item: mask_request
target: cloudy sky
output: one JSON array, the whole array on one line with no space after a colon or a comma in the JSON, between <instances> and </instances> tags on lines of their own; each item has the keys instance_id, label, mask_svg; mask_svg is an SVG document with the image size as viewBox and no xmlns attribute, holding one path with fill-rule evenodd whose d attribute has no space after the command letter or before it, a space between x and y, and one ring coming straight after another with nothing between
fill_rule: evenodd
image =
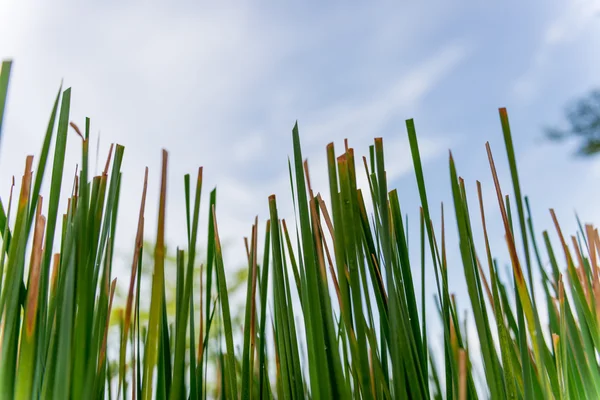
<instances>
[{"instance_id":1,"label":"cloudy sky","mask_svg":"<svg viewBox=\"0 0 600 400\"><path fill-rule=\"evenodd\" d=\"M314 187L327 193L325 145L333 140L339 153L345 137L360 155L366 155L374 137L384 137L391 186L399 189L403 211L408 213L412 235L417 234L418 196L406 139L405 119L415 117L434 220L439 221L439 203L444 201L452 217L447 152L451 148L471 196L475 195L475 179L483 182L494 251L502 256L503 237L484 146L490 140L507 194L511 194L497 108L508 107L524 191L530 196L538 230L552 228L547 208L554 207L568 231L575 230L574 209L584 221L600 221L596 202L600 193L600 159L576 159L573 145L549 143L543 138L543 126L562 123L563 110L566 103L600 84L600 1L585 0L508 3L435 1L399 6L383 1L377 6L311 2L271 5L264 1L211 2L209 6L188 2L158 4L126 2L41 2L1 0L0 4L0 57L15 60L0 152L0 196L7 197L11 176L22 174L25 154L38 154L52 103L61 80L72 89L72 120L82 125L86 115L92 118L93 135L100 133L100 169L112 141L126 146L118 244L119 255L130 259L145 165L150 168L147 238L152 240L157 213L160 149L169 149L168 242L172 247L185 243L183 176L204 165L206 207L209 189L217 185L220 232L227 242L226 262L233 266L244 258L242 236L248 235L255 214L264 221L268 214L267 196L277 193L283 216L293 220L286 159L291 153L291 128L298 119L305 157L309 160ZM69 138L66 172L72 176L79 156L78 141L73 133ZM462 267L456 262L451 286L454 291L462 291ZM449 222L449 241L456 236Z\"/></svg>"}]
</instances>

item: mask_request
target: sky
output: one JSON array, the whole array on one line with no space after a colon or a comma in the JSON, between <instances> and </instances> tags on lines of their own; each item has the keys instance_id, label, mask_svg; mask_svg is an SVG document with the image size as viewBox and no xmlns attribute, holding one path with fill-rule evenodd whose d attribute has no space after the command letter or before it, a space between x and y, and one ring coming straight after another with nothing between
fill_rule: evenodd
<instances>
[{"instance_id":1,"label":"sky","mask_svg":"<svg viewBox=\"0 0 600 400\"><path fill-rule=\"evenodd\" d=\"M405 119L415 119L433 220L440 221L439 203L445 202L451 265L450 290L462 294L464 277L458 257L448 170L448 149L452 150L460 174L464 176L472 205L476 200L476 179L482 182L493 252L507 261L502 226L485 149L486 140L491 144L505 194L512 194L497 108L508 107L523 191L530 197L537 231L548 229L554 234L548 209L554 207L566 232L575 233L575 209L583 222L600 221L600 212L595 202L600 195L600 158L576 159L574 143L550 143L544 137L543 127L564 124L564 106L600 84L600 2L591 0L510 2L456 2L430 1L417 4L330 2L272 2L262 1L210 2L41 2L0 0L0 58L14 61L0 149L0 197L7 197L12 175L21 175L26 155L39 153L52 104L60 84L72 88L72 120L82 126L86 117L92 117L92 152L100 135L98 170L102 169L111 142L125 145L116 256L128 263L132 253L145 165L150 169L149 196L146 213L146 238L152 242L156 223L161 148L169 151L167 243L173 248L186 242L183 175L204 166L203 221L205 226L209 190L217 186L219 231L225 243L225 265L236 266L244 261L243 236L248 236L255 215L264 223L268 216L268 195L277 194L281 216L294 220L286 160L292 156L291 129L298 120L304 156L308 159L314 188L328 198L325 146L333 140L339 155L345 137L360 156L366 155L374 137L383 137L390 188L398 188L403 212L409 215L409 236L417 238L419 199L406 137ZM80 154L78 138L70 132L65 173L71 177ZM433 273L426 275L427 286L433 288Z\"/></svg>"}]
</instances>

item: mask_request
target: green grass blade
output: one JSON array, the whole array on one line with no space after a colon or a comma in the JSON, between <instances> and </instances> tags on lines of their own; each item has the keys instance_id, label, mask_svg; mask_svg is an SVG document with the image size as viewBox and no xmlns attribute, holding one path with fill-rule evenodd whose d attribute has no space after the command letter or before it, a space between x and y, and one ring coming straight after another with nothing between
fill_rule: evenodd
<instances>
[{"instance_id":1,"label":"green grass blade","mask_svg":"<svg viewBox=\"0 0 600 400\"><path fill-rule=\"evenodd\" d=\"M213 207L212 212L212 217L214 224L214 230L215 268L217 279L218 294L221 307L224 327L227 352L224 356L224 368L225 374L224 378L226 382L226 392L228 398L238 398L237 379L235 365L235 356L234 351L230 309L229 304L229 295L227 290L227 286L223 262L221 246L216 219L215 209Z\"/></svg>"},{"instance_id":2,"label":"green grass blade","mask_svg":"<svg viewBox=\"0 0 600 400\"><path fill-rule=\"evenodd\" d=\"M163 299L164 281L164 267L165 249L164 245L165 235L165 218L166 200L167 168L168 156L166 151L163 151L159 212L157 234L157 239L155 249L155 263L152 284L149 327L145 347L144 369L142 387L142 400L150 400L152 397L152 377L158 354L158 345L160 338L160 330L159 330Z\"/></svg>"},{"instance_id":3,"label":"green grass blade","mask_svg":"<svg viewBox=\"0 0 600 400\"><path fill-rule=\"evenodd\" d=\"M12 61L6 60L1 63L0 69L0 139L1 141L2 131L3 119L5 111L6 103L8 92L9 82L12 65Z\"/></svg>"}]
</instances>

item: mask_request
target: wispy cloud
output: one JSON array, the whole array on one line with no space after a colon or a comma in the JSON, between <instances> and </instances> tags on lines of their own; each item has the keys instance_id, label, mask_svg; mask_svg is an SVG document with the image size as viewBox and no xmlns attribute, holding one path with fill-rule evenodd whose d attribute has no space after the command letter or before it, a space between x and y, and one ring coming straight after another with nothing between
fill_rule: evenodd
<instances>
[{"instance_id":1,"label":"wispy cloud","mask_svg":"<svg viewBox=\"0 0 600 400\"><path fill-rule=\"evenodd\" d=\"M385 89L379 93L372 94L353 103L345 103L323 110L317 122L309 125L307 140L309 145L314 141L325 137L331 140L338 140L344 138L349 131L365 134L369 137L380 130L392 117L397 117L399 113L410 115L409 113L415 110L425 95L462 61L467 54L468 48L463 44L454 43L446 46L436 51L425 60L419 62L408 70L398 71L399 78L394 82L390 83Z\"/></svg>"},{"instance_id":2,"label":"wispy cloud","mask_svg":"<svg viewBox=\"0 0 600 400\"><path fill-rule=\"evenodd\" d=\"M600 3L595 0L575 0L565 3L566 7L560 9L555 18L548 22L540 37L539 43L531 58L528 68L516 80L513 86L513 92L519 101L527 103L534 99L542 85L546 83L544 76L547 69L557 55L556 51L558 47L569 44L581 39L592 25L600 23Z\"/></svg>"}]
</instances>

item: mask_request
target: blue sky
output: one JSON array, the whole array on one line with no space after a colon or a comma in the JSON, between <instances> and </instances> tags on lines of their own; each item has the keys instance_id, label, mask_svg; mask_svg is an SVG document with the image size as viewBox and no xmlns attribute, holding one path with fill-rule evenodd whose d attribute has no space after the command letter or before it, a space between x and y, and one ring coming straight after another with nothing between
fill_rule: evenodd
<instances>
[{"instance_id":1,"label":"blue sky","mask_svg":"<svg viewBox=\"0 0 600 400\"><path fill-rule=\"evenodd\" d=\"M205 6L192 2L154 4L127 2L68 3L3 2L0 6L0 57L15 59L0 154L0 195L7 197L11 176L21 174L25 155L38 153L54 96L61 81L73 88L72 120L81 124L90 115L94 134L101 131L101 159L105 158L110 142L126 145L118 250L129 260L136 224L144 166L150 166L150 200L147 209L147 232L154 232L161 147L170 151L167 241L172 246L185 243L182 176L204 165L205 193L217 183L220 233L228 241L226 260L231 266L243 259L242 235L248 235L255 214L264 221L268 215L267 196L272 193L279 195L280 215L292 220L286 156L291 155L291 128L297 119L315 188L328 193L325 171L325 144L334 140L339 152L346 136L360 155L366 155L373 137L383 136L391 185L399 189L402 207L412 221L412 236L417 238L418 197L406 140L405 119L415 117L434 220L439 221L438 203L445 201L448 218L452 215L447 154L451 148L471 196L475 195L475 179L482 180L494 252L502 257L504 242L484 146L490 140L506 194L511 194L497 108L508 107L524 191L531 197L537 230L552 228L547 208L554 207L568 232L575 232L574 209L585 222L600 220L595 201L599 197L600 159L573 159L573 145L546 143L541 127L562 122L564 104L600 84L600 2L590 0L496 3L484 2L427 2L402 6L385 1L378 5L307 2L274 6L265 1ZM79 153L77 138L70 136L66 172L72 176ZM462 292L463 269L457 262L451 285L456 292ZM450 245L456 234L450 218L448 232Z\"/></svg>"}]
</instances>

